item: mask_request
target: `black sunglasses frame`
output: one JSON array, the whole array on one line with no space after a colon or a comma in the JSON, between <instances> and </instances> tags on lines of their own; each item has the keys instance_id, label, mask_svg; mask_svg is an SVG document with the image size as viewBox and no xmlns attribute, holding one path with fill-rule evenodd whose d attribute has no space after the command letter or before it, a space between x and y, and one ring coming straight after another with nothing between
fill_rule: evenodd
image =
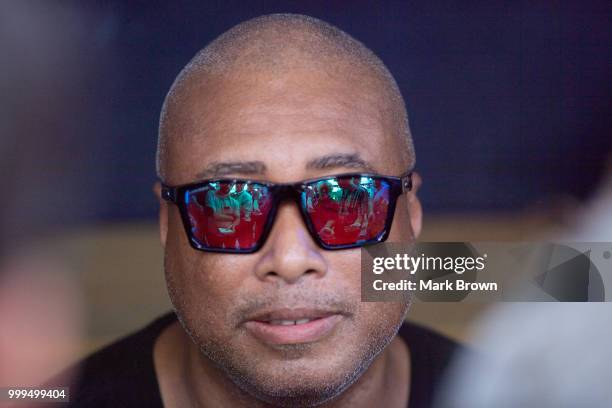
<instances>
[{"instance_id":1,"label":"black sunglasses frame","mask_svg":"<svg viewBox=\"0 0 612 408\"><path fill-rule=\"evenodd\" d=\"M295 183L272 183L258 180L237 178L229 179L210 179L182 185L172 186L161 183L161 197L166 201L173 203L178 207L186 234L190 245L197 250L207 252L248 254L256 252L264 245L273 226L280 203L285 200L292 200L297 204L301 215L309 233L315 242L322 248L328 250L338 250L365 246L385 241L389 235L395 211L396 203L399 196L404 193L412 190L412 169L399 177L391 176L385 176L367 173L352 173L333 175L310 179ZM302 195L309 186L317 182L334 178L343 178L346 177L368 177L387 182L390 187L388 208L384 229L375 239L348 244L331 246L324 243L317 233L302 201ZM197 189L214 182L235 183L255 183L265 186L270 190L272 197L272 206L260 237L255 246L247 249L223 248L212 248L201 245L195 238L191 230L191 225L185 200L185 192Z\"/></svg>"}]
</instances>

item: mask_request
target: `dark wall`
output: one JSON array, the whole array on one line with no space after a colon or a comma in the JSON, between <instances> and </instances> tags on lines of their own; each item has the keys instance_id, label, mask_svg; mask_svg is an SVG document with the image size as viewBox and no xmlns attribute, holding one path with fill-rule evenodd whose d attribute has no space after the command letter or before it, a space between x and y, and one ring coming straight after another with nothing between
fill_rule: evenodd
<instances>
[{"instance_id":1,"label":"dark wall","mask_svg":"<svg viewBox=\"0 0 612 408\"><path fill-rule=\"evenodd\" d=\"M584 200L596 185L612 148L610 105L612 86L609 73L612 55L610 18L612 14L611 2L547 2L547 6L533 6L526 2L390 2L302 1L296 2L106 1L73 3L88 16L82 35L87 46L80 50L83 63L94 58L96 67L84 82L80 98L90 107L86 115L65 118L78 124L74 144L79 145L79 165L67 170L86 176L79 193L87 199L88 208L80 214L83 220L116 220L155 217L156 204L150 189L155 178L154 163L158 117L163 97L179 70L199 49L228 28L251 17L274 12L292 12L308 14L335 24L366 44L383 59L397 79L406 100L417 151L418 168L425 180L421 196L427 212L518 210L556 195L570 195Z\"/></svg>"}]
</instances>

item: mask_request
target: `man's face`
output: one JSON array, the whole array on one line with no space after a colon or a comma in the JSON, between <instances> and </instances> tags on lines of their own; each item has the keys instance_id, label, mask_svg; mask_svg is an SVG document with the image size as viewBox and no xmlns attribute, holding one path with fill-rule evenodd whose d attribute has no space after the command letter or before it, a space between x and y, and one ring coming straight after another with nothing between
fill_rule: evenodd
<instances>
[{"instance_id":1,"label":"man's face","mask_svg":"<svg viewBox=\"0 0 612 408\"><path fill-rule=\"evenodd\" d=\"M403 320L408 305L399 303L361 303L360 298L360 249L324 251L311 240L295 202L283 202L279 208L274 225L263 248L252 254L220 254L199 252L190 247L176 206L162 206L162 239L165 243L165 264L170 297L183 324L203 353L226 372L233 381L248 392L267 400L289 398L317 401L332 397L352 383L390 340ZM217 176L250 178L282 183L348 172L375 171L385 175L398 175L406 170L397 152L402 146L393 117L386 108L375 81L365 81L359 73L337 77L332 74L297 69L283 75L237 74L223 80L205 80L188 90L184 102L170 113L172 122L167 131L182 133L175 136L169 154L168 184L183 184L203 178L202 172L213 164L228 163ZM399 197L389 241L413 239L407 196ZM283 326L281 320L322 318L326 321L313 329ZM318 167L306 165L320 158ZM256 166L240 166L255 161ZM366 161L372 168L364 168Z\"/></svg>"}]
</instances>

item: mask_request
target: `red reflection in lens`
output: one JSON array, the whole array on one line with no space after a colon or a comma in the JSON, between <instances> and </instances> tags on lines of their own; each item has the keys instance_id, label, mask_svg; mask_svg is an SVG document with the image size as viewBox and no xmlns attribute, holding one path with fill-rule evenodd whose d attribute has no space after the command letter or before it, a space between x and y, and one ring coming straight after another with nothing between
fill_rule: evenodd
<instances>
[{"instance_id":1,"label":"red reflection in lens","mask_svg":"<svg viewBox=\"0 0 612 408\"><path fill-rule=\"evenodd\" d=\"M256 245L262 235L269 212L272 206L272 199L268 188L264 185L227 182L215 182L194 192L188 193L186 198L188 214L193 236L201 246L219 249L251 249Z\"/></svg>"},{"instance_id":2,"label":"red reflection in lens","mask_svg":"<svg viewBox=\"0 0 612 408\"><path fill-rule=\"evenodd\" d=\"M331 246L347 245L376 239L384 230L389 206L389 184L383 181L369 177L341 177L337 178L319 181L309 186L306 192L306 209L316 232L325 244Z\"/></svg>"}]
</instances>

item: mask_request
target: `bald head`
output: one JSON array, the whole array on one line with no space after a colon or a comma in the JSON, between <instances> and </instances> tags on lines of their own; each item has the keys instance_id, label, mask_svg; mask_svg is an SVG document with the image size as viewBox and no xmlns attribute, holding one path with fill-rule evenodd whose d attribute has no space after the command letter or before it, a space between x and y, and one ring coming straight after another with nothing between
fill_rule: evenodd
<instances>
[{"instance_id":1,"label":"bald head","mask_svg":"<svg viewBox=\"0 0 612 408\"><path fill-rule=\"evenodd\" d=\"M371 90L370 102L377 104L382 116L391 124L391 137L397 145L398 160L406 167L413 165L415 158L405 105L396 82L381 60L364 45L336 27L317 19L308 16L288 14L275 14L259 17L239 24L217 38L199 52L178 75L164 101L160 119L157 158L157 171L160 178L165 181L172 166L169 155L172 145L182 138L188 137L183 130L188 120L183 113L186 106L194 103L194 98L210 98L209 103L213 103L221 85L230 81L248 83L243 79L261 76L277 78L293 74L297 71L315 73L323 79L333 77L352 82L351 86L366 87Z\"/></svg>"}]
</instances>

